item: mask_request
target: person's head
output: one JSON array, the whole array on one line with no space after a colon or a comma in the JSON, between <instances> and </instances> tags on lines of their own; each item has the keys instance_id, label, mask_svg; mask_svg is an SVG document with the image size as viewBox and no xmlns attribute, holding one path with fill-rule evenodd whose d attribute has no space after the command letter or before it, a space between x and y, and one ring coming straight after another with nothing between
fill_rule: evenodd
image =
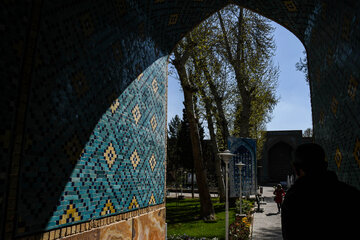
<instances>
[{"instance_id":1,"label":"person's head","mask_svg":"<svg viewBox=\"0 0 360 240\"><path fill-rule=\"evenodd\" d=\"M282 185L280 184L278 184L277 187L277 189L280 189L278 190L282 189Z\"/></svg>"},{"instance_id":2,"label":"person's head","mask_svg":"<svg viewBox=\"0 0 360 240\"><path fill-rule=\"evenodd\" d=\"M299 176L317 174L325 172L327 168L327 164L325 160L325 153L323 149L320 145L313 143L306 143L298 146L295 151L294 156L294 161L293 163L297 176Z\"/></svg>"}]
</instances>

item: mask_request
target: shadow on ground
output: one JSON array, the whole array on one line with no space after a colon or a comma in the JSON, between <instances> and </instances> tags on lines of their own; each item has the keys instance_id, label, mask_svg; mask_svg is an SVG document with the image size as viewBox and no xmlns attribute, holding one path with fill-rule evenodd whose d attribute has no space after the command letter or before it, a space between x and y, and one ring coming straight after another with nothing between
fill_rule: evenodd
<instances>
[{"instance_id":1,"label":"shadow on ground","mask_svg":"<svg viewBox=\"0 0 360 240\"><path fill-rule=\"evenodd\" d=\"M282 236L282 233L281 228L277 227L263 227L259 228L258 232L261 232L261 238L260 238L255 235L253 235L253 240L280 240L284 239L280 236Z\"/></svg>"}]
</instances>

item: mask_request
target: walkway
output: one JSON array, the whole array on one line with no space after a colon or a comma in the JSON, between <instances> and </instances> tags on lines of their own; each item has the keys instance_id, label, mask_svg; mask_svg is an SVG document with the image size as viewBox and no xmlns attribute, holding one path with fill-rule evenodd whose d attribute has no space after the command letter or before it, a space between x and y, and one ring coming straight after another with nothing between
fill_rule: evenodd
<instances>
[{"instance_id":1,"label":"walkway","mask_svg":"<svg viewBox=\"0 0 360 240\"><path fill-rule=\"evenodd\" d=\"M281 223L281 216L278 212L276 204L273 199L274 197L273 193L274 189L273 187L263 187L263 195L265 199L266 205L260 205L265 210L261 213L257 212L254 213L253 232L252 236L252 240L282 240Z\"/></svg>"}]
</instances>

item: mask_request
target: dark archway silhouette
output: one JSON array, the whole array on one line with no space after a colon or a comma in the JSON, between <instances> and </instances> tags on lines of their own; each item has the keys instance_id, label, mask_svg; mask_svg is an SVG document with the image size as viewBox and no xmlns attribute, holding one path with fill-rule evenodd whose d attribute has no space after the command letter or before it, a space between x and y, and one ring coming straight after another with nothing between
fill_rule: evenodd
<instances>
[{"instance_id":1,"label":"dark archway silhouette","mask_svg":"<svg viewBox=\"0 0 360 240\"><path fill-rule=\"evenodd\" d=\"M113 220L111 216L131 212L136 216L153 206L162 206L164 199L160 196L162 185L156 189L150 186L162 181L160 171L164 171L165 147L164 135L166 112L161 110L166 104L166 84L154 78L166 75L166 57L181 38L200 22L229 3L225 1L190 0L184 1L150 0L146 1L116 0L110 1L49 1L35 0L20 4L14 1L2 1L0 5L3 10L0 27L2 51L1 58L1 104L0 219L1 239L9 239L49 231L56 236L63 233L64 226L69 227L105 218L107 223ZM298 37L307 50L315 141L325 148L330 169L335 170L340 179L360 188L360 118L359 111L360 47L359 1L281 1L238 0L232 2L256 12L281 24ZM115 175L107 176L107 164L111 169L113 162L126 164ZM157 167L160 173L153 178L146 174ZM144 179L148 187L155 191L154 195L142 188ZM68 211L75 208L78 213L75 217ZM60 217L68 212L67 222ZM137 199L130 195L136 192ZM112 212L111 203L117 212ZM123 184L125 178L130 184ZM145 104L148 99L153 104ZM86 194L87 198L78 198Z\"/></svg>"},{"instance_id":2,"label":"dark archway silhouette","mask_svg":"<svg viewBox=\"0 0 360 240\"><path fill-rule=\"evenodd\" d=\"M278 142L270 148L268 152L269 168L269 177L271 182L275 182L286 181L288 175L292 175L293 174L293 170L291 165L292 151L293 151L292 147L288 144L284 142Z\"/></svg>"}]
</instances>

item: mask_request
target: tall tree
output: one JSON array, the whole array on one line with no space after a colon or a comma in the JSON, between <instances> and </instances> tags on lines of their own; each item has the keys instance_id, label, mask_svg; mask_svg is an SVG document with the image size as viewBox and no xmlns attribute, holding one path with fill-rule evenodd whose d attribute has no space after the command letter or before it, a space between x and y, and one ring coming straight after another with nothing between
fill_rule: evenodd
<instances>
[{"instance_id":1,"label":"tall tree","mask_svg":"<svg viewBox=\"0 0 360 240\"><path fill-rule=\"evenodd\" d=\"M272 62L275 46L272 33L273 29L268 20L262 17L257 14L243 8L232 5L216 13L221 31L218 48L218 52L233 68L239 96L239 100L236 105L236 113L233 133L238 136L243 137L249 137L265 122L270 118L270 114L277 101L275 94L275 89L277 84L278 72L278 68L274 66Z\"/></svg>"},{"instance_id":2,"label":"tall tree","mask_svg":"<svg viewBox=\"0 0 360 240\"><path fill-rule=\"evenodd\" d=\"M194 55L192 57L194 64L194 76L195 76L192 80L198 88L198 92L200 96L200 98L204 104L205 108L205 115L208 126L209 133L210 137L210 141L212 152L215 158L215 171L218 188L218 192L220 197L220 202L225 202L225 189L224 180L221 167L221 161L218 155L218 146L214 127L214 123L213 118L216 114L217 109L213 105L213 99L211 98L211 94L207 94L206 89L206 80L204 81L205 78L212 83L212 80L208 70L209 65L205 64L200 64L201 60ZM222 131L228 134L227 122L221 126L224 127L226 131ZM215 91L215 96L218 97L217 89ZM223 108L219 112L223 113ZM206 72L208 76L205 75ZM213 85L212 87L216 89ZM225 137L222 135L223 139Z\"/></svg>"},{"instance_id":3,"label":"tall tree","mask_svg":"<svg viewBox=\"0 0 360 240\"><path fill-rule=\"evenodd\" d=\"M184 104L189 122L190 132L190 138L193 148L192 147L193 152L194 164L200 200L200 211L201 217L205 220L215 220L215 215L213 206L211 201L207 178L204 166L202 149L198 125L198 121L196 117L194 102L194 95L196 91L190 79L191 72L187 71L186 65L189 58L196 45L196 44L191 38L191 36L187 36L184 40L180 42L174 51L174 57L171 61L177 71L184 94Z\"/></svg>"}]
</instances>

